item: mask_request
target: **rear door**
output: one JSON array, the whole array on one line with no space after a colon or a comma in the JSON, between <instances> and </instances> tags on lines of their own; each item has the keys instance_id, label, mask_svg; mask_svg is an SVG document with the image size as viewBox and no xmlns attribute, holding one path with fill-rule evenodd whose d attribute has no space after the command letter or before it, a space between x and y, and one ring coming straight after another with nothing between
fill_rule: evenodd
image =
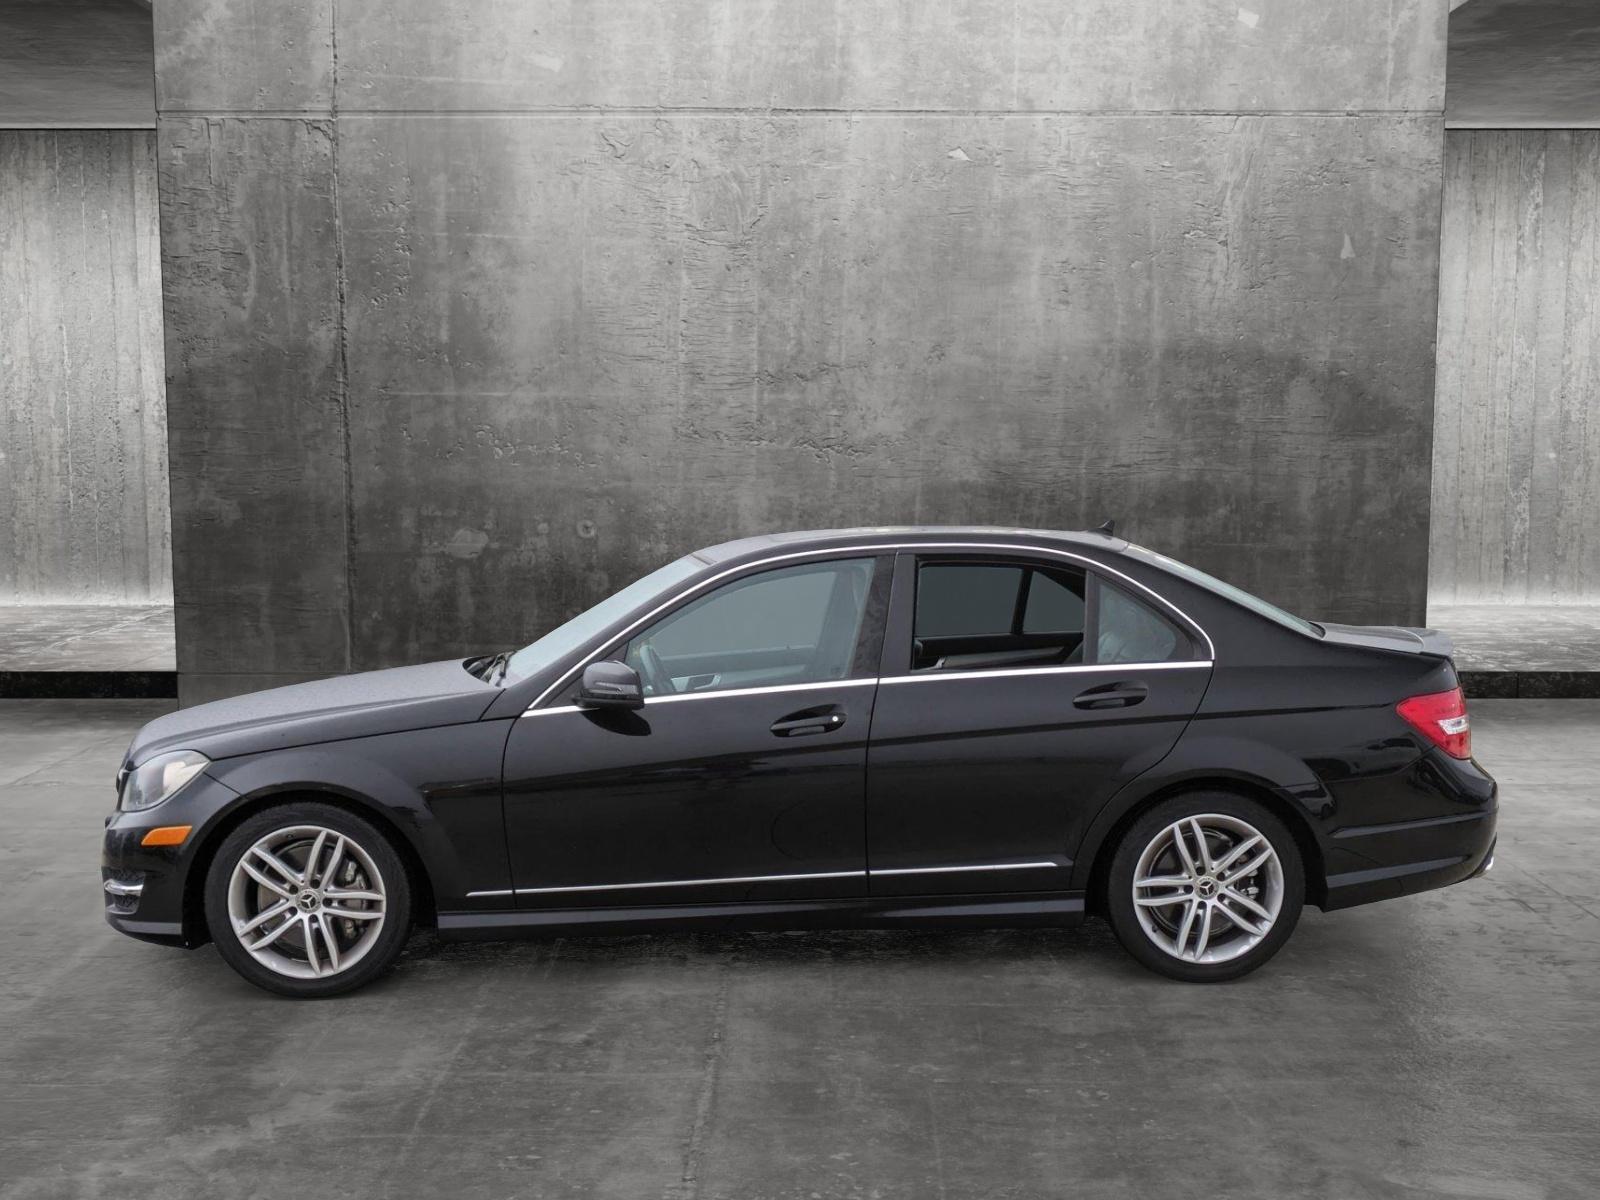
<instances>
[{"instance_id":1,"label":"rear door","mask_svg":"<svg viewBox=\"0 0 1600 1200\"><path fill-rule=\"evenodd\" d=\"M876 895L1066 891L1074 855L1088 821L1120 786L1164 757L1200 704L1211 671L1203 636L1131 581L1114 580L1084 565L1052 557L908 552L897 556L882 670L868 753L867 830L870 891Z\"/></svg>"}]
</instances>

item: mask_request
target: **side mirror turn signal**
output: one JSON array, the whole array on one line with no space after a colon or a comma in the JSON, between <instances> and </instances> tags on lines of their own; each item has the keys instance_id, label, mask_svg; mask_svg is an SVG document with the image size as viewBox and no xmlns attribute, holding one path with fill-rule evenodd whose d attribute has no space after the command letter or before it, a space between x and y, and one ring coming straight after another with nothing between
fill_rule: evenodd
<instances>
[{"instance_id":1,"label":"side mirror turn signal","mask_svg":"<svg viewBox=\"0 0 1600 1200\"><path fill-rule=\"evenodd\" d=\"M644 705L642 684L638 672L625 663L618 661L602 661L589 664L584 669L574 702L582 708L614 708L637 709Z\"/></svg>"}]
</instances>

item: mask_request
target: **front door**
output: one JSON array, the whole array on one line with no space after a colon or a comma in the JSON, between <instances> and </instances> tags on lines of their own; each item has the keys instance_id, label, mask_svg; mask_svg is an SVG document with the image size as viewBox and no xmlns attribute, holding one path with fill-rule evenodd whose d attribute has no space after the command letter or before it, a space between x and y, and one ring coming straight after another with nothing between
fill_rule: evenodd
<instances>
[{"instance_id":1,"label":"front door","mask_svg":"<svg viewBox=\"0 0 1600 1200\"><path fill-rule=\"evenodd\" d=\"M688 599L647 628L631 633L597 657L623 659L638 670L645 685L646 703L638 710L583 710L561 694L517 721L507 745L503 788L511 867L519 908L631 906L864 896L865 892L864 767L892 559L865 555L755 571Z\"/></svg>"},{"instance_id":2,"label":"front door","mask_svg":"<svg viewBox=\"0 0 1600 1200\"><path fill-rule=\"evenodd\" d=\"M1073 857L1088 821L1121 785L1164 758L1198 707L1211 671L1196 641L1153 601L1080 566L1043 559L905 554L899 556L869 757L868 825L870 892L875 895L1067 891Z\"/></svg>"}]
</instances>

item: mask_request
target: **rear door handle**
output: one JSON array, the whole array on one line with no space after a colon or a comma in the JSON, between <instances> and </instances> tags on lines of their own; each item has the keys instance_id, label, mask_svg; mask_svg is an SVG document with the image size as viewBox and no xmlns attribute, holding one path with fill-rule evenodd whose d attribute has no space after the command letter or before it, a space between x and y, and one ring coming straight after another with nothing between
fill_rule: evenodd
<instances>
[{"instance_id":1,"label":"rear door handle","mask_svg":"<svg viewBox=\"0 0 1600 1200\"><path fill-rule=\"evenodd\" d=\"M1117 707L1129 707L1140 703L1147 697L1149 689L1144 683L1120 681L1089 688L1073 699L1074 706L1084 709L1105 709Z\"/></svg>"},{"instance_id":2,"label":"rear door handle","mask_svg":"<svg viewBox=\"0 0 1600 1200\"><path fill-rule=\"evenodd\" d=\"M835 705L825 705L793 713L773 723L770 728L773 734L780 737L792 737L831 732L841 727L846 721L845 714Z\"/></svg>"}]
</instances>

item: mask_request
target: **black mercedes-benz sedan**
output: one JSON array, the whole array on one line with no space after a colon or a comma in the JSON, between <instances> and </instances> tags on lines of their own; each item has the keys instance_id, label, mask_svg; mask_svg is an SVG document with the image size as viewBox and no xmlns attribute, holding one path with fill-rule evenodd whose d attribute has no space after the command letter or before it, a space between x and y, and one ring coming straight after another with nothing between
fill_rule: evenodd
<instances>
[{"instance_id":1,"label":"black mercedes-benz sedan","mask_svg":"<svg viewBox=\"0 0 1600 1200\"><path fill-rule=\"evenodd\" d=\"M189 948L214 940L224 960L253 983L290 996L328 996L368 982L393 964L415 924L463 937L685 929L1070 924L1099 912L1138 961L1176 980L1231 980L1266 962L1291 934L1305 901L1329 910L1457 883L1489 868L1495 843L1496 784L1471 758L1468 720L1446 638L1430 630L1317 624L1111 534L967 528L902 528L776 534L716 546L668 563L522 649L286 687L182 710L145 725L129 747L103 842L106 919L132 936Z\"/></svg>"}]
</instances>

